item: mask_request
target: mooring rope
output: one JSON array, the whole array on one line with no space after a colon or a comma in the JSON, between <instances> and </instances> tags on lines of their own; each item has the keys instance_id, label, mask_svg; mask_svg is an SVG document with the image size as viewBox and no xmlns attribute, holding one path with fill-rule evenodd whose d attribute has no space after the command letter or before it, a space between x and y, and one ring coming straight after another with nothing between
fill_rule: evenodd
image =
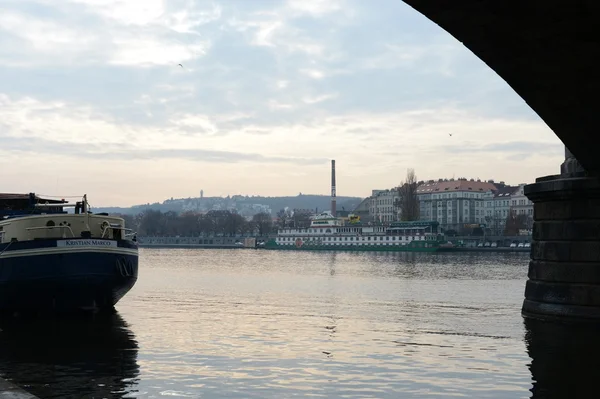
<instances>
[{"instance_id":1,"label":"mooring rope","mask_svg":"<svg viewBox=\"0 0 600 399\"><path fill-rule=\"evenodd\" d=\"M6 247L1 251L3 252L0 252L0 256L2 256L4 253L11 245L14 241L10 241Z\"/></svg>"}]
</instances>

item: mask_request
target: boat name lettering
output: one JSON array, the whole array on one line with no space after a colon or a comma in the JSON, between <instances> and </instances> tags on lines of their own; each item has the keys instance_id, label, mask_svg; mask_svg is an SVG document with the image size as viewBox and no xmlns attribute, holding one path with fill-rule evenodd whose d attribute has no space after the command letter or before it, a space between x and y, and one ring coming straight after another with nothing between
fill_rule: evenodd
<instances>
[{"instance_id":1,"label":"boat name lettering","mask_svg":"<svg viewBox=\"0 0 600 399\"><path fill-rule=\"evenodd\" d=\"M57 241L57 246L60 247L85 246L106 247L117 247L117 242L108 240L91 240L63 240Z\"/></svg>"}]
</instances>

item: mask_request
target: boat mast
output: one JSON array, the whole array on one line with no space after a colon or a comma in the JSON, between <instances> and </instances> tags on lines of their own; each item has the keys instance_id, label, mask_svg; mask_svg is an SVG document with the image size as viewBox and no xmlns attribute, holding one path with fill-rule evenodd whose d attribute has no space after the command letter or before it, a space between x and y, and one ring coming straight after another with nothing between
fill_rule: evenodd
<instances>
[{"instance_id":1,"label":"boat mast","mask_svg":"<svg viewBox=\"0 0 600 399\"><path fill-rule=\"evenodd\" d=\"M90 222L89 205L87 199L87 194L85 194L83 195L82 206L82 211L86 216L86 226L88 231L91 231L90 226Z\"/></svg>"}]
</instances>

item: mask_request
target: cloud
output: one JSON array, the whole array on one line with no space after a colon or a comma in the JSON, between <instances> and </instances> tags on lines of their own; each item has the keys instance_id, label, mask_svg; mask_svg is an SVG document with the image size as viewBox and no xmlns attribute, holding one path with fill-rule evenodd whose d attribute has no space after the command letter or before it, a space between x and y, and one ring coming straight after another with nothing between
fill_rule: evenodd
<instances>
[{"instance_id":1,"label":"cloud","mask_svg":"<svg viewBox=\"0 0 600 399\"><path fill-rule=\"evenodd\" d=\"M128 144L93 144L66 142L52 141L33 136L24 136L16 137L2 136L3 147L2 151L8 151L22 153L37 154L48 152L76 158L95 159L99 161L118 160L136 161L141 159L157 161L166 160L186 160L195 161L199 159L208 163L242 163L246 162L271 164L276 163L288 163L298 165L322 165L328 161L324 158L288 157L264 156L260 154L238 152L183 148L144 149Z\"/></svg>"},{"instance_id":2,"label":"cloud","mask_svg":"<svg viewBox=\"0 0 600 399\"><path fill-rule=\"evenodd\" d=\"M325 72L322 71L317 69L301 69L300 72L305 75L313 79L322 79L326 76Z\"/></svg>"},{"instance_id":3,"label":"cloud","mask_svg":"<svg viewBox=\"0 0 600 399\"><path fill-rule=\"evenodd\" d=\"M162 42L158 40L151 38L142 39L129 37L115 40L116 50L111 58L109 62L116 65L170 65L174 66L180 63L184 63L192 59L200 57L206 53L209 46L209 43L200 43L192 45L183 45L175 43Z\"/></svg>"},{"instance_id":4,"label":"cloud","mask_svg":"<svg viewBox=\"0 0 600 399\"><path fill-rule=\"evenodd\" d=\"M534 154L556 153L562 151L563 147L560 143L556 142L530 141L509 141L507 142L498 142L481 145L475 145L471 144L458 146L453 146L445 149L449 152L471 152L475 151L480 152L491 152L524 153Z\"/></svg>"},{"instance_id":5,"label":"cloud","mask_svg":"<svg viewBox=\"0 0 600 399\"><path fill-rule=\"evenodd\" d=\"M269 108L273 110L289 110L294 108L295 107L291 104L281 103L275 100L269 100L268 103Z\"/></svg>"},{"instance_id":6,"label":"cloud","mask_svg":"<svg viewBox=\"0 0 600 399\"><path fill-rule=\"evenodd\" d=\"M302 101L307 104L315 104L323 102L337 97L337 94L333 93L331 94L325 94L314 97L303 97Z\"/></svg>"},{"instance_id":7,"label":"cloud","mask_svg":"<svg viewBox=\"0 0 600 399\"><path fill-rule=\"evenodd\" d=\"M210 35L201 35L194 29L216 21L220 18L220 9L214 6L207 9L199 9L193 6L173 11L164 8L162 1L153 0L141 2L118 0L72 0L61 3L52 8L53 2L38 0L39 8L49 12L27 13L16 7L0 14L0 31L13 36L11 52L0 52L0 65L34 67L42 65L124 65L128 66L171 65L203 57L210 48ZM82 16L79 20L73 16L78 13ZM185 38L173 36L175 34L186 35Z\"/></svg>"},{"instance_id":8,"label":"cloud","mask_svg":"<svg viewBox=\"0 0 600 399\"><path fill-rule=\"evenodd\" d=\"M287 6L297 14L306 14L318 17L326 15L331 13L338 12L344 9L344 2L333 0L288 0Z\"/></svg>"},{"instance_id":9,"label":"cloud","mask_svg":"<svg viewBox=\"0 0 600 399\"><path fill-rule=\"evenodd\" d=\"M351 8L347 6L346 2L341 0L309 0L303 1L289 0L280 7L272 7L267 10L262 10L249 13L242 18L237 15L229 20L229 25L243 34L250 45L269 48L273 51L283 51L289 54L299 53L304 55L321 59L329 59L336 58L332 52L326 52L326 48L323 43L332 34L332 29L352 19ZM304 18L308 17L319 20L335 14L335 19L329 19L325 22L330 29L322 29L323 26L316 25L319 35L312 34L307 28L312 26Z\"/></svg>"},{"instance_id":10,"label":"cloud","mask_svg":"<svg viewBox=\"0 0 600 399\"><path fill-rule=\"evenodd\" d=\"M337 159L340 193L367 195L372 188L396 185L407 167L414 167L420 177L434 178L475 173L500 180L521 182L556 171L563 155L560 141L501 79L455 39L401 1L383 0L376 5L358 0L233 0L226 2L187 0L64 0L4 0L0 21L0 167L24 171L35 167L38 173L5 179L7 188L29 190L25 184L46 186L54 174L70 174L73 169L92 177L100 200L133 202L185 193L195 184L216 193L235 190L275 195L302 192L328 192L326 159ZM99 189L101 184L120 186L118 197ZM79 178L68 181L71 188L92 183ZM52 173L43 166L50 164L56 169ZM138 180L131 183L128 172Z\"/></svg>"},{"instance_id":11,"label":"cloud","mask_svg":"<svg viewBox=\"0 0 600 399\"><path fill-rule=\"evenodd\" d=\"M29 16L20 12L13 12L9 10L0 13L0 35L5 37L3 41L7 42L4 50L0 50L0 63L11 66L20 67L31 65L31 59L40 60L45 57L57 58L60 53L63 62L70 60L77 54L86 52L89 47L95 43L98 36L90 32L82 32L63 25L55 21L42 19ZM6 35L12 39L7 40Z\"/></svg>"}]
</instances>

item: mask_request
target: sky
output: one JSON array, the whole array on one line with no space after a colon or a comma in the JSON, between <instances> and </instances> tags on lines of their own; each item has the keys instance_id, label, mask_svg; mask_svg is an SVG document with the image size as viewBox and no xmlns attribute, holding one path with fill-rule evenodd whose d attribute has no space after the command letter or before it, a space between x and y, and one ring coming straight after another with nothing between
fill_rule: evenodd
<instances>
[{"instance_id":1,"label":"sky","mask_svg":"<svg viewBox=\"0 0 600 399\"><path fill-rule=\"evenodd\" d=\"M365 197L374 189L392 188L402 181L410 167L420 180L457 177L492 179L513 184L533 182L536 177L558 173L564 154L560 140L501 78L452 36L401 1L328 0L3 0L0 9L0 167L3 172L2 192L31 192L60 196L87 194L92 206L121 206L160 201L172 197L197 197L203 188L204 196L329 194L331 158L336 160L338 194Z\"/></svg>"}]
</instances>

